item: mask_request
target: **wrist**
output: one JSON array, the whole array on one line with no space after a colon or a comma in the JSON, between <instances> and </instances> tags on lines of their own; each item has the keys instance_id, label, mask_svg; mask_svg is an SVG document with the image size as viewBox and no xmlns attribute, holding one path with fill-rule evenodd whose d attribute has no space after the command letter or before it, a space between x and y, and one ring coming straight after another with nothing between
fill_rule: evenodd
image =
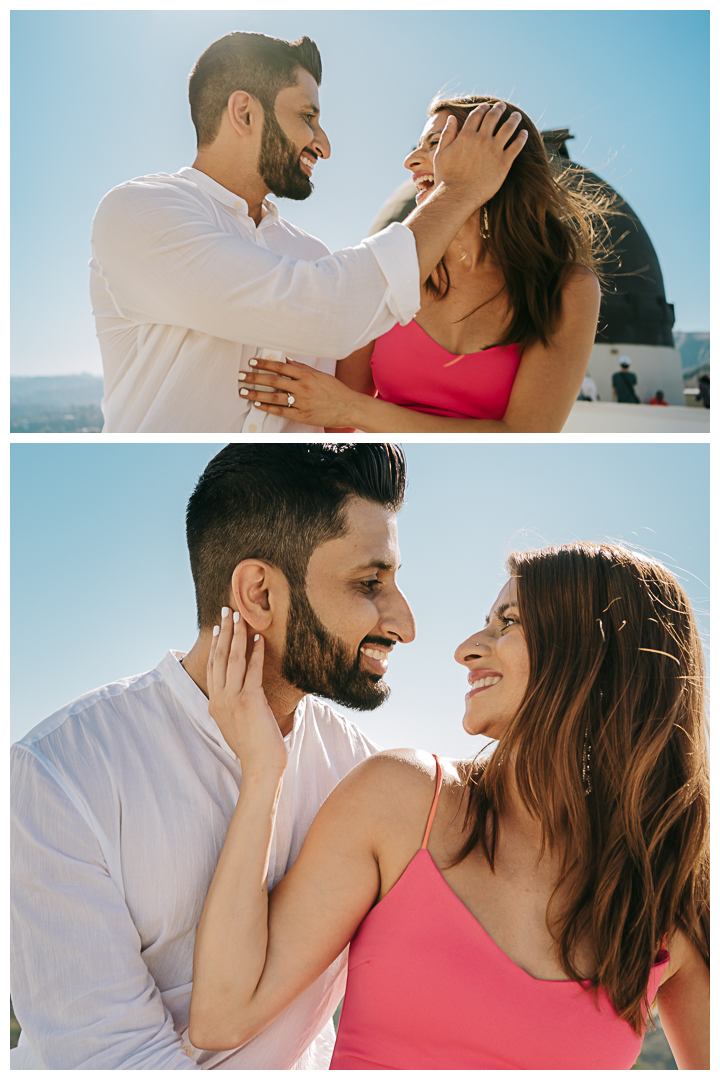
<instances>
[{"instance_id":1,"label":"wrist","mask_svg":"<svg viewBox=\"0 0 720 1080\"><path fill-rule=\"evenodd\" d=\"M242 774L242 786L257 793L265 792L270 793L274 792L282 782L286 767L275 762L271 763L260 763L244 766L240 758Z\"/></svg>"},{"instance_id":2,"label":"wrist","mask_svg":"<svg viewBox=\"0 0 720 1080\"><path fill-rule=\"evenodd\" d=\"M467 216L484 205L488 201L489 197L486 192L478 189L477 181L469 182L441 180L435 189L439 193L444 193L444 198L452 202L453 207L460 211L466 212Z\"/></svg>"}]
</instances>

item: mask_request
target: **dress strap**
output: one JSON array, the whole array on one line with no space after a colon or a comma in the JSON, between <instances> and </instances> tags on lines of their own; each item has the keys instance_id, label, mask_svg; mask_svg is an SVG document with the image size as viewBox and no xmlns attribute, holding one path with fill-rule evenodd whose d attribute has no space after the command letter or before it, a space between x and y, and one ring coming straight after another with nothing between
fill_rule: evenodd
<instances>
[{"instance_id":1,"label":"dress strap","mask_svg":"<svg viewBox=\"0 0 720 1080\"><path fill-rule=\"evenodd\" d=\"M437 755L433 754L436 762L436 785L434 798L429 815L423 840L421 850L427 849L428 840L436 811L442 783L442 769Z\"/></svg>"}]
</instances>

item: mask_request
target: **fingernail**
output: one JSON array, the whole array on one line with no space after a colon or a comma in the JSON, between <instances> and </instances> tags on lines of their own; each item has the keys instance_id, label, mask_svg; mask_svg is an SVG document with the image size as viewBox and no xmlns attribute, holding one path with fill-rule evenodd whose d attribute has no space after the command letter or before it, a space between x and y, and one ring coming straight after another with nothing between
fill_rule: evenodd
<instances>
[{"instance_id":1,"label":"fingernail","mask_svg":"<svg viewBox=\"0 0 720 1080\"><path fill-rule=\"evenodd\" d=\"M255 359L250 359L249 362L249 366L253 366L251 367L257 366L257 360Z\"/></svg>"},{"instance_id":2,"label":"fingernail","mask_svg":"<svg viewBox=\"0 0 720 1080\"><path fill-rule=\"evenodd\" d=\"M259 409L260 408L262 403L255 401L257 402L254 402L255 407Z\"/></svg>"},{"instance_id":3,"label":"fingernail","mask_svg":"<svg viewBox=\"0 0 720 1080\"><path fill-rule=\"evenodd\" d=\"M238 379L241 380L241 381L246 379L246 374L244 373L239 373L238 375Z\"/></svg>"},{"instance_id":4,"label":"fingernail","mask_svg":"<svg viewBox=\"0 0 720 1080\"><path fill-rule=\"evenodd\" d=\"M235 611L233 614L233 621L234 623L238 623L240 616L239 612Z\"/></svg>"},{"instance_id":5,"label":"fingernail","mask_svg":"<svg viewBox=\"0 0 720 1080\"><path fill-rule=\"evenodd\" d=\"M246 388L241 388L239 392L241 396L248 396L250 391Z\"/></svg>"},{"instance_id":6,"label":"fingernail","mask_svg":"<svg viewBox=\"0 0 720 1080\"><path fill-rule=\"evenodd\" d=\"M220 631L220 627L216 624L213 629L213 637L215 637L219 635Z\"/></svg>"},{"instance_id":7,"label":"fingernail","mask_svg":"<svg viewBox=\"0 0 720 1080\"><path fill-rule=\"evenodd\" d=\"M254 637L254 642L256 642L258 641L260 636L259 634L255 634Z\"/></svg>"},{"instance_id":8,"label":"fingernail","mask_svg":"<svg viewBox=\"0 0 720 1080\"><path fill-rule=\"evenodd\" d=\"M221 613L221 617L224 619L229 615L230 611L229 607L224 607L222 608Z\"/></svg>"}]
</instances>

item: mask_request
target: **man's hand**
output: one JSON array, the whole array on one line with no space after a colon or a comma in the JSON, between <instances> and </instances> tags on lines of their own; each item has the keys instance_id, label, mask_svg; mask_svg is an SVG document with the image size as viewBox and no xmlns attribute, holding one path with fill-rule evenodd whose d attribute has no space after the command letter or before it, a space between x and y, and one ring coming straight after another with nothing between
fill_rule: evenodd
<instances>
[{"instance_id":1,"label":"man's hand","mask_svg":"<svg viewBox=\"0 0 720 1080\"><path fill-rule=\"evenodd\" d=\"M482 103L469 114L463 128L458 132L458 121L453 115L449 116L434 158L435 185L444 184L458 193L458 197L470 196L478 208L485 204L501 187L514 161L527 141L528 133L524 128L510 145L508 145L522 120L522 113L512 112L508 119L498 128L499 122L507 106L502 100L491 107L489 103Z\"/></svg>"}]
</instances>

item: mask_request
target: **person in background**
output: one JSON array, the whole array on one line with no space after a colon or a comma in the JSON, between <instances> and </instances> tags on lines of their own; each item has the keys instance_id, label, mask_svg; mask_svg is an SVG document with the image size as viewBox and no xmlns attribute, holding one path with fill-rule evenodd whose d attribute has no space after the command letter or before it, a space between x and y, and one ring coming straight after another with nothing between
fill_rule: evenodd
<instances>
[{"instance_id":1,"label":"person in background","mask_svg":"<svg viewBox=\"0 0 720 1080\"><path fill-rule=\"evenodd\" d=\"M320 445L231 443L210 461L188 501L187 538L197 602L199 634L189 653L170 651L155 669L92 691L50 716L12 749L12 1001L23 1032L10 1060L12 1069L327 1069L334 1044L333 1013L344 991L346 957L335 958L299 999L248 1045L219 1053L199 1053L188 1043L187 1032L196 927L240 789L250 776L208 712L206 673L213 626L232 606L265 641L264 693L288 760L267 868L271 884L291 868L319 806L350 769L379 749L354 725L341 717L326 700L365 711L381 706L389 691L384 679L393 646L414 639L413 615L395 580L399 559L395 518L405 489L405 461L401 449L384 443Z\"/></svg>"},{"instance_id":2,"label":"person in background","mask_svg":"<svg viewBox=\"0 0 720 1080\"><path fill-rule=\"evenodd\" d=\"M620 359L620 371L613 374L612 378L613 396L613 400L620 403L632 403L639 404L640 400L635 390L637 383L637 377L634 373L630 371L630 358L623 355Z\"/></svg>"},{"instance_id":3,"label":"person in background","mask_svg":"<svg viewBox=\"0 0 720 1080\"><path fill-rule=\"evenodd\" d=\"M697 400L700 400L705 408L710 408L710 378L709 374L702 374L698 380L698 391Z\"/></svg>"},{"instance_id":4,"label":"person in background","mask_svg":"<svg viewBox=\"0 0 720 1080\"><path fill-rule=\"evenodd\" d=\"M600 397L596 383L588 371L583 380L580 392L578 396L578 400L589 401L595 402L600 401Z\"/></svg>"},{"instance_id":5,"label":"person in background","mask_svg":"<svg viewBox=\"0 0 720 1080\"><path fill-rule=\"evenodd\" d=\"M668 402L665 398L663 390L658 389L653 398L649 402L650 405L659 406L668 406Z\"/></svg>"}]
</instances>

